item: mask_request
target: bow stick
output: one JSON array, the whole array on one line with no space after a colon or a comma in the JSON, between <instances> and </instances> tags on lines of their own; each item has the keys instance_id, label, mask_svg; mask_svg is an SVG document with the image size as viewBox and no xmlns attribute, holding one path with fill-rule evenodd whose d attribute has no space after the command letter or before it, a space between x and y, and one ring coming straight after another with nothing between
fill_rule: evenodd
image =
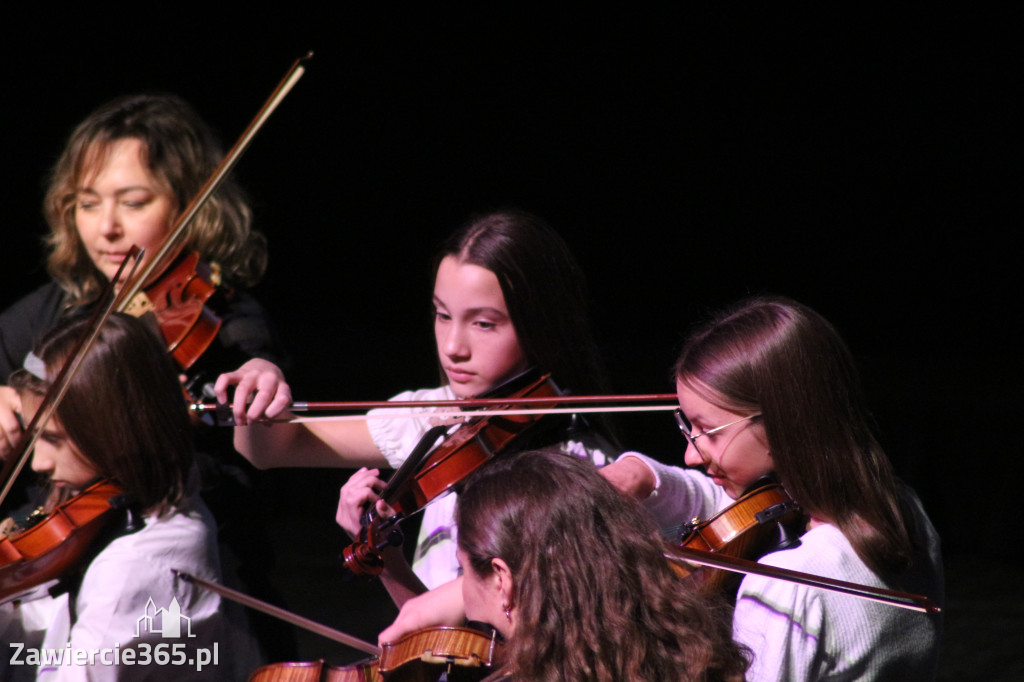
<instances>
[{"instance_id":1,"label":"bow stick","mask_svg":"<svg viewBox=\"0 0 1024 682\"><path fill-rule=\"evenodd\" d=\"M365 641L257 599L243 593L223 586L217 583L196 577L186 572L176 569L171 569L172 574L184 581L204 588L216 593L221 596L244 605L248 607L346 645L373 656L379 656L381 652L380 648Z\"/></svg>"},{"instance_id":2,"label":"bow stick","mask_svg":"<svg viewBox=\"0 0 1024 682\"><path fill-rule=\"evenodd\" d=\"M925 613L940 613L942 609L926 596L867 586L772 566L768 566L742 559L685 547L673 547L665 555L669 560L680 563L692 563L735 572L785 580L791 582L819 588L898 607Z\"/></svg>"},{"instance_id":3,"label":"bow stick","mask_svg":"<svg viewBox=\"0 0 1024 682\"><path fill-rule=\"evenodd\" d=\"M658 394L565 396L526 398L489 398L442 400L322 402L293 402L288 409L293 412L361 411L380 408L389 408L389 412L376 415L364 415L291 418L279 420L264 420L271 422L303 423L318 421L338 421L404 417L444 417L455 416L468 418L492 415L569 414L584 413L664 411L678 409L676 393ZM198 403L190 406L190 410L197 415L215 414L218 425L233 426L232 406L212 403ZM468 412L461 408L502 407L515 404L516 409L501 409ZM396 411L407 408L440 408L429 413ZM636 405L614 405L618 403L657 403L671 400L670 404ZM599 405L599 407L563 407L566 405Z\"/></svg>"}]
</instances>

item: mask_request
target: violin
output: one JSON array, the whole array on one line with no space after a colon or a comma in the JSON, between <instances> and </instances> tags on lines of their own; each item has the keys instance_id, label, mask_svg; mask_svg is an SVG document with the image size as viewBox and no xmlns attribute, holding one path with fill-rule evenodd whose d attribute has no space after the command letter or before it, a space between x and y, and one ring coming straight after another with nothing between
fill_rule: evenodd
<instances>
[{"instance_id":1,"label":"violin","mask_svg":"<svg viewBox=\"0 0 1024 682\"><path fill-rule=\"evenodd\" d=\"M22 596L37 586L59 578L68 572L81 566L88 555L88 550L110 523L114 521L123 507L123 492L111 482L105 480L96 483L58 506L42 520L23 531L0 537L0 602Z\"/></svg>"},{"instance_id":2,"label":"violin","mask_svg":"<svg viewBox=\"0 0 1024 682\"><path fill-rule=\"evenodd\" d=\"M448 679L476 680L488 674L500 663L503 653L503 645L494 629L489 635L483 631L470 627L439 626L415 631L392 643L386 643L382 648L378 665L380 673L384 680L401 682L405 681L438 679L438 674L444 672Z\"/></svg>"},{"instance_id":3,"label":"violin","mask_svg":"<svg viewBox=\"0 0 1024 682\"><path fill-rule=\"evenodd\" d=\"M503 645L496 630L488 627L489 632L475 627L457 627L441 626L418 630L380 648L349 635L234 590L176 569L171 570L177 578L210 590L226 598L375 656L349 666L332 666L322 661L273 664L259 668L249 677L250 682L353 682L379 680L394 682L414 682L434 680L443 672L451 680L479 680L501 661Z\"/></svg>"},{"instance_id":4,"label":"violin","mask_svg":"<svg viewBox=\"0 0 1024 682\"><path fill-rule=\"evenodd\" d=\"M528 432L534 437L541 415L510 413L495 409L475 418L469 411L467 421L448 433L445 440L435 448L434 444L449 428L445 426L435 426L427 432L379 495L396 512L390 518L381 518L372 505L364 518L359 538L343 551L344 566L355 575L379 575L383 569L382 551L387 547L402 545L403 539L398 523L455 486L484 462L508 448L521 443ZM506 394L502 406L514 411L518 398L558 397L561 393L548 374L540 376L532 369L496 388L493 392Z\"/></svg>"},{"instance_id":5,"label":"violin","mask_svg":"<svg viewBox=\"0 0 1024 682\"><path fill-rule=\"evenodd\" d=\"M108 481L100 481L59 506L43 521L20 533L0 537L0 599L21 596L33 588L58 578L65 572L83 564L91 545L117 516L114 509L125 506L121 490ZM38 405L19 445L18 450L5 460L0 471L0 504L6 499L45 425L54 415L74 376L110 314L123 301L122 292L114 293L114 285L130 263L133 275L142 255L142 250L133 245L103 296L110 301L93 311L85 330Z\"/></svg>"},{"instance_id":6,"label":"violin","mask_svg":"<svg viewBox=\"0 0 1024 682\"><path fill-rule=\"evenodd\" d=\"M369 659L346 666L333 666L322 661L277 663L260 667L249 676L249 682L415 682L441 679L456 680L478 680L491 673L503 655L503 645L493 633L491 637L477 629L465 627L433 627L412 632L396 642L385 644L378 659Z\"/></svg>"},{"instance_id":7,"label":"violin","mask_svg":"<svg viewBox=\"0 0 1024 682\"><path fill-rule=\"evenodd\" d=\"M172 357L182 370L188 370L209 347L219 331L222 321L206 304L222 284L218 265L211 266L201 261L197 252L183 252L163 272L158 279L128 301L123 311L137 317L147 314L154 315Z\"/></svg>"},{"instance_id":8,"label":"violin","mask_svg":"<svg viewBox=\"0 0 1024 682\"><path fill-rule=\"evenodd\" d=\"M396 642L384 644L379 659L370 659L346 666L333 666L322 661L277 663L260 667L250 675L249 682L416 682L440 679L457 680L478 680L491 672L501 659L503 645L494 634L489 636L477 629L465 627L433 627L412 632Z\"/></svg>"},{"instance_id":9,"label":"violin","mask_svg":"<svg viewBox=\"0 0 1024 682\"><path fill-rule=\"evenodd\" d=\"M262 666L254 671L248 678L248 682L383 682L375 659L346 666L336 666L325 663L322 659L317 661L275 663Z\"/></svg>"},{"instance_id":10,"label":"violin","mask_svg":"<svg viewBox=\"0 0 1024 682\"><path fill-rule=\"evenodd\" d=\"M695 519L679 528L679 547L751 560L755 560L767 553L793 545L802 532L806 521L798 506L780 484L774 482L758 486L738 498L735 502L706 521ZM727 594L734 599L742 576L735 573L719 570L702 571L699 579L703 590Z\"/></svg>"},{"instance_id":11,"label":"violin","mask_svg":"<svg viewBox=\"0 0 1024 682\"><path fill-rule=\"evenodd\" d=\"M689 564L704 566L698 578L702 590L725 594L734 602L743 575L752 574L793 582L925 613L938 613L942 610L926 596L872 587L760 564L755 561L767 553L795 545L807 519L794 501L780 484L772 482L749 491L728 507L706 521L695 520L679 527L681 542L673 542L666 555L680 577L696 577Z\"/></svg>"}]
</instances>

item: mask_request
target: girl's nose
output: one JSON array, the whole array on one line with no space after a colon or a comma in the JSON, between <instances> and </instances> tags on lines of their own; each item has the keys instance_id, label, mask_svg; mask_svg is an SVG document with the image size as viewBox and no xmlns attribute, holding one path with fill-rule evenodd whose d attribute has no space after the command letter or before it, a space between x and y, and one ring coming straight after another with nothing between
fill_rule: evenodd
<instances>
[{"instance_id":1,"label":"girl's nose","mask_svg":"<svg viewBox=\"0 0 1024 682\"><path fill-rule=\"evenodd\" d=\"M457 325L451 325L444 338L443 351L448 357L455 359L461 359L468 358L470 354L463 330Z\"/></svg>"},{"instance_id":2,"label":"girl's nose","mask_svg":"<svg viewBox=\"0 0 1024 682\"><path fill-rule=\"evenodd\" d=\"M53 459L45 454L45 449L41 444L37 443L32 456L31 464L32 470L38 473L48 473L53 471L54 466Z\"/></svg>"},{"instance_id":3,"label":"girl's nose","mask_svg":"<svg viewBox=\"0 0 1024 682\"><path fill-rule=\"evenodd\" d=\"M693 467L705 465L710 461L692 444L688 442L684 455L684 462L689 466Z\"/></svg>"}]
</instances>

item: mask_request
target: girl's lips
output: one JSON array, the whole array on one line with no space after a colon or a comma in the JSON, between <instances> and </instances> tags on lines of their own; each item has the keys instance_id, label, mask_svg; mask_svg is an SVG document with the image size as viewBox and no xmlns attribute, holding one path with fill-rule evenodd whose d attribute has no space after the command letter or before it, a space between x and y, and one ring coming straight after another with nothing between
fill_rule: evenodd
<instances>
[{"instance_id":1,"label":"girl's lips","mask_svg":"<svg viewBox=\"0 0 1024 682\"><path fill-rule=\"evenodd\" d=\"M475 373L452 368L444 368L450 380L456 382L466 382L471 380L475 377Z\"/></svg>"}]
</instances>

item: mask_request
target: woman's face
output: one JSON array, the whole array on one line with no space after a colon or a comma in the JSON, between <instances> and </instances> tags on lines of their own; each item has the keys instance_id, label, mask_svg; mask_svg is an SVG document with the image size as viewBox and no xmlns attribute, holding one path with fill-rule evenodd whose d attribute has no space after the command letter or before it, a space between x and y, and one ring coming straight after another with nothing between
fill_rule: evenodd
<instances>
[{"instance_id":1,"label":"woman's face","mask_svg":"<svg viewBox=\"0 0 1024 682\"><path fill-rule=\"evenodd\" d=\"M450 255L442 260L436 276L433 300L435 311L435 335L440 363L456 396L466 398L477 396L526 369L530 365L520 346L496 274L482 267L466 263Z\"/></svg>"},{"instance_id":2,"label":"woman's face","mask_svg":"<svg viewBox=\"0 0 1024 682\"><path fill-rule=\"evenodd\" d=\"M513 628L511 615L506 615L505 610L510 605L503 591L499 570L483 578L473 567L464 551L460 547L457 551L458 561L462 570L462 590L466 620L477 621L493 626L507 639L511 636Z\"/></svg>"},{"instance_id":3,"label":"woman's face","mask_svg":"<svg viewBox=\"0 0 1024 682\"><path fill-rule=\"evenodd\" d=\"M768 441L762 424L756 420L744 420L711 434L698 436L706 432L749 416L720 408L704 399L682 382L677 381L677 394L681 409L692 425L699 451L689 442L685 454L685 463L690 466L702 466L715 484L721 486L729 497L736 499L742 495L750 484L773 471L773 464L769 451Z\"/></svg>"},{"instance_id":4,"label":"woman's face","mask_svg":"<svg viewBox=\"0 0 1024 682\"><path fill-rule=\"evenodd\" d=\"M68 489L73 492L82 490L98 478L98 473L70 439L55 415L42 429L33 450L32 467L34 471L48 475L55 487ZM40 404L41 398L34 394L22 393L22 403L26 417L30 419Z\"/></svg>"},{"instance_id":5,"label":"woman's face","mask_svg":"<svg viewBox=\"0 0 1024 682\"><path fill-rule=\"evenodd\" d=\"M146 267L170 233L177 210L176 199L149 171L143 162L144 144L137 138L124 138L110 143L107 156L98 168L86 169L77 189L75 207L75 224L85 249L97 269L109 280L114 277L132 244L146 249L141 267Z\"/></svg>"}]
</instances>

